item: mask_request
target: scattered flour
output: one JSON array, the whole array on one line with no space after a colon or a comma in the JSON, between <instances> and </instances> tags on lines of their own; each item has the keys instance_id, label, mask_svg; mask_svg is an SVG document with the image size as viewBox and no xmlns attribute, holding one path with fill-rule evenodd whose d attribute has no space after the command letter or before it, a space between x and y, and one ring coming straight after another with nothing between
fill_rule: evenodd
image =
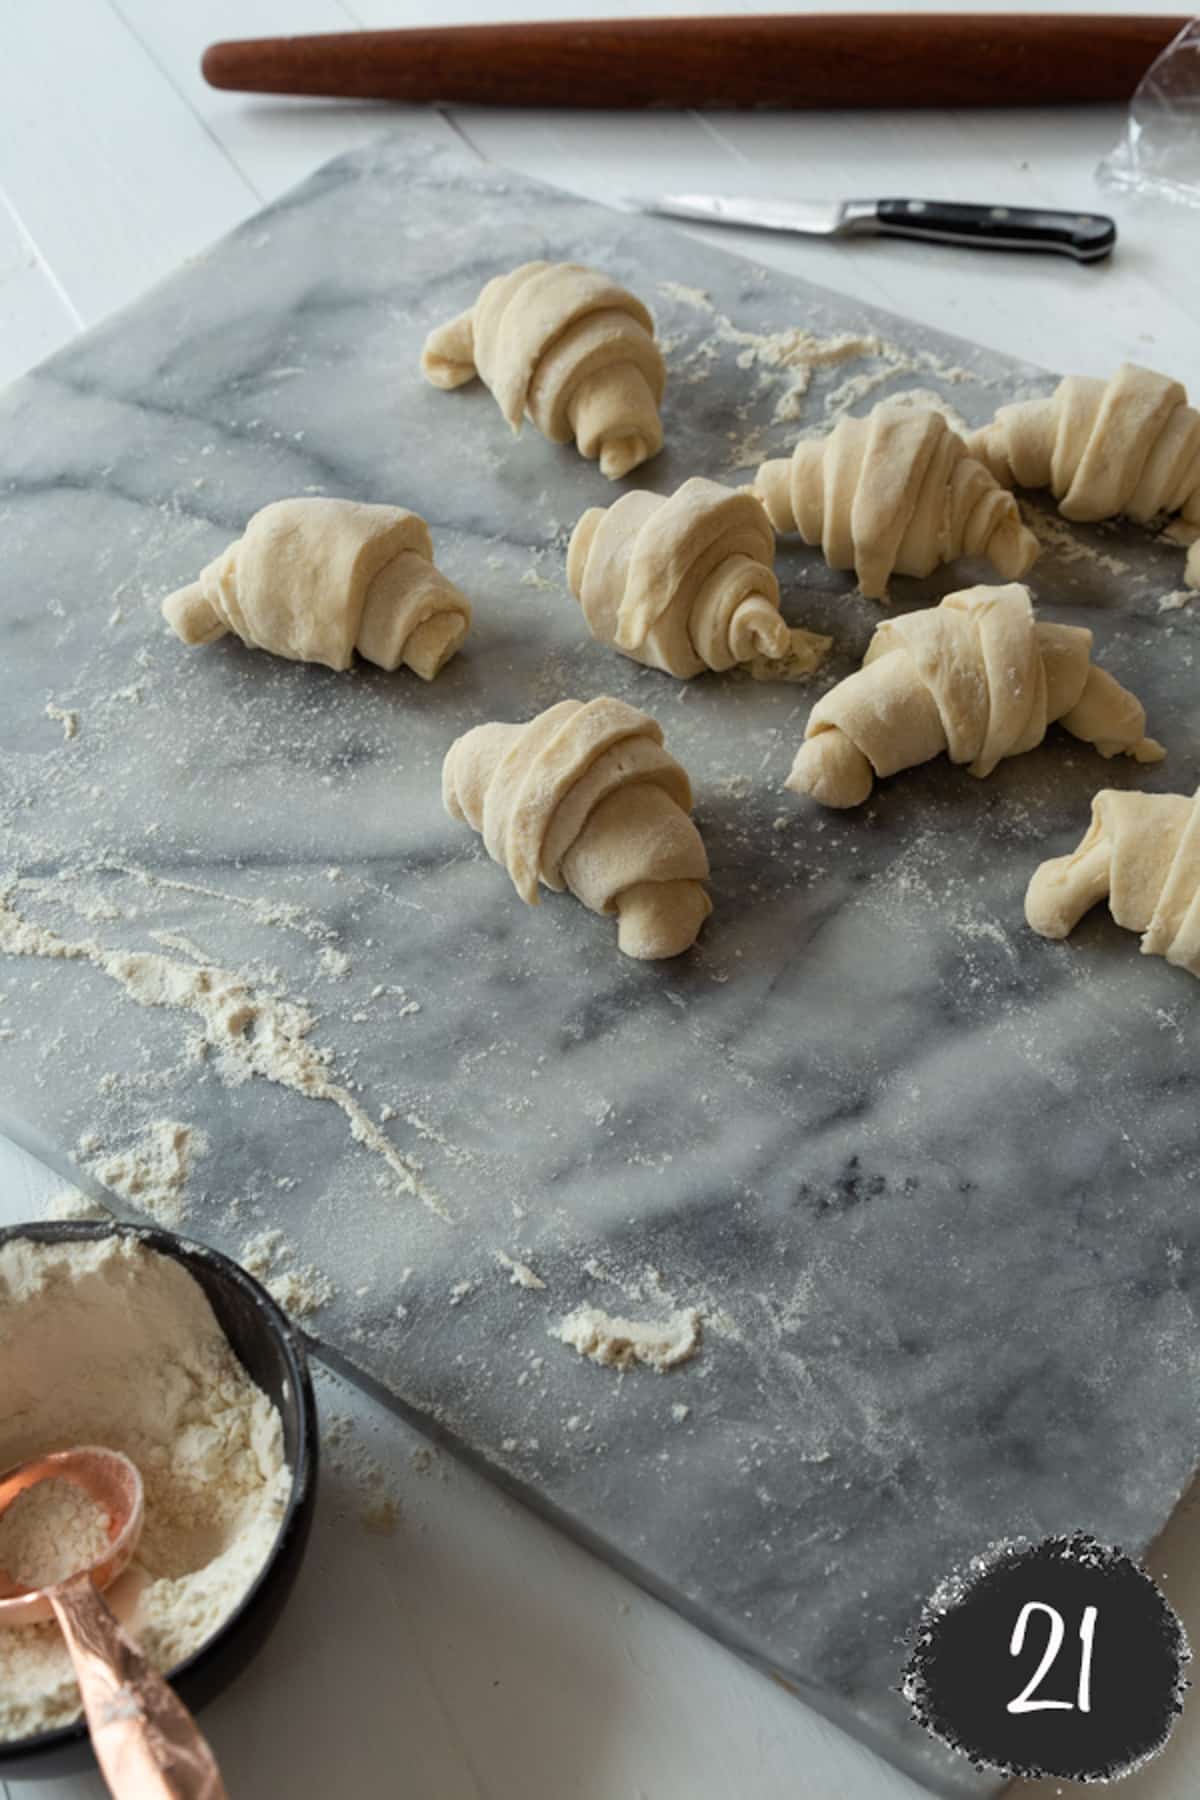
<instances>
[{"instance_id":1,"label":"scattered flour","mask_svg":"<svg viewBox=\"0 0 1200 1800\"><path fill-rule=\"evenodd\" d=\"M1158 612L1164 612L1179 609L1197 598L1196 590L1189 588L1172 592L1160 598L1158 602Z\"/></svg>"},{"instance_id":2,"label":"scattered flour","mask_svg":"<svg viewBox=\"0 0 1200 1800\"><path fill-rule=\"evenodd\" d=\"M302 1321L330 1302L337 1291L331 1280L314 1265L289 1266L295 1253L280 1229L268 1228L258 1232L242 1245L238 1260L248 1273L260 1280L279 1305L294 1319Z\"/></svg>"},{"instance_id":3,"label":"scattered flour","mask_svg":"<svg viewBox=\"0 0 1200 1800\"><path fill-rule=\"evenodd\" d=\"M824 338L800 327L790 327L773 333L761 334L743 330L722 316L717 322L717 335L721 340L743 347L736 359L739 368L746 370L758 367L774 370L786 370L796 375L790 393L800 384L806 392L815 370L867 357L879 357L885 354L885 343L876 335L843 331Z\"/></svg>"},{"instance_id":4,"label":"scattered flour","mask_svg":"<svg viewBox=\"0 0 1200 1800\"><path fill-rule=\"evenodd\" d=\"M821 666L832 645L832 638L799 628L791 628L791 647L784 657L776 659L759 656L740 666L738 671L759 682L795 682L805 679Z\"/></svg>"},{"instance_id":5,"label":"scattered flour","mask_svg":"<svg viewBox=\"0 0 1200 1800\"><path fill-rule=\"evenodd\" d=\"M360 1512L360 1520L364 1528L376 1535L387 1536L394 1535L399 1517L399 1506L396 1500L384 1491L365 1495Z\"/></svg>"},{"instance_id":6,"label":"scattered flour","mask_svg":"<svg viewBox=\"0 0 1200 1800\"><path fill-rule=\"evenodd\" d=\"M728 466L735 470L755 468L771 454L771 447L765 428L755 425L749 431L740 434L736 431L728 432L729 448L727 458Z\"/></svg>"},{"instance_id":7,"label":"scattered flour","mask_svg":"<svg viewBox=\"0 0 1200 1800\"><path fill-rule=\"evenodd\" d=\"M277 1260L287 1252L282 1231L275 1229L264 1229L253 1236L242 1245L238 1259L242 1267L257 1280L269 1274Z\"/></svg>"},{"instance_id":8,"label":"scattered flour","mask_svg":"<svg viewBox=\"0 0 1200 1800\"><path fill-rule=\"evenodd\" d=\"M159 1120L147 1125L130 1146L116 1153L87 1156L84 1165L96 1180L165 1227L176 1228L187 1216L186 1190L194 1156L204 1155L208 1143L201 1132L179 1121Z\"/></svg>"},{"instance_id":9,"label":"scattered flour","mask_svg":"<svg viewBox=\"0 0 1200 1800\"><path fill-rule=\"evenodd\" d=\"M45 1203L42 1216L48 1221L95 1220L105 1220L113 1217L110 1209L75 1187L67 1186L54 1193Z\"/></svg>"},{"instance_id":10,"label":"scattered flour","mask_svg":"<svg viewBox=\"0 0 1200 1800\"><path fill-rule=\"evenodd\" d=\"M326 1305L334 1298L336 1290L327 1276L312 1264L283 1270L266 1278L264 1285L280 1307L294 1319L304 1320Z\"/></svg>"},{"instance_id":11,"label":"scattered flour","mask_svg":"<svg viewBox=\"0 0 1200 1800\"><path fill-rule=\"evenodd\" d=\"M295 1319L303 1321L331 1301L337 1293L336 1286L325 1273L314 1265L289 1266L296 1252L280 1230L267 1227L246 1240L238 1254L238 1261L247 1272L262 1282L281 1307ZM100 1220L114 1218L109 1208L77 1189L67 1186L51 1197L42 1211L47 1220ZM139 1208L170 1224L158 1207L149 1205L144 1191L129 1196ZM117 1192L126 1191L104 1175L102 1158L91 1170ZM196 1134L192 1133L192 1149L196 1149ZM130 1160L128 1154L116 1162ZM150 1131L167 1129L163 1125Z\"/></svg>"},{"instance_id":12,"label":"scattered flour","mask_svg":"<svg viewBox=\"0 0 1200 1800\"><path fill-rule=\"evenodd\" d=\"M495 1251L495 1256L497 1261L509 1271L510 1284L529 1290L544 1291L547 1284L528 1265L515 1259L503 1251Z\"/></svg>"},{"instance_id":13,"label":"scattered flour","mask_svg":"<svg viewBox=\"0 0 1200 1800\"><path fill-rule=\"evenodd\" d=\"M70 741L78 735L79 715L77 711L65 709L52 702L47 702L44 711L47 718L62 724L64 741Z\"/></svg>"},{"instance_id":14,"label":"scattered flour","mask_svg":"<svg viewBox=\"0 0 1200 1800\"><path fill-rule=\"evenodd\" d=\"M685 383L706 379L723 343L736 347L738 368L758 371L761 387L787 382L776 401L772 418L779 423L802 418L813 377L820 370L858 361L874 365L849 376L825 395L823 407L827 428L865 399L871 392L903 374L926 373L954 385L982 377L927 350L913 351L872 331L840 330L825 337L797 325L762 333L744 329L716 310L707 292L667 281L658 285L665 298L706 316L710 323L710 336L687 349L677 365ZM735 444L732 466L739 469L763 459L758 431ZM965 423L930 389L921 389L921 399L908 404L934 404L961 426Z\"/></svg>"},{"instance_id":15,"label":"scattered flour","mask_svg":"<svg viewBox=\"0 0 1200 1800\"><path fill-rule=\"evenodd\" d=\"M123 875L148 889L170 891L219 901L223 907L233 907L246 913L260 925L276 927L297 933L310 941L325 942L336 935L333 928L295 903L268 899L261 896L250 897L150 871L134 864L110 860L95 864L95 873Z\"/></svg>"},{"instance_id":16,"label":"scattered flour","mask_svg":"<svg viewBox=\"0 0 1200 1800\"><path fill-rule=\"evenodd\" d=\"M1100 551L1078 538L1067 521L1019 499L1019 506L1022 519L1038 540L1043 549L1050 551L1059 561L1069 564L1083 561L1117 575L1126 575L1131 572L1129 563Z\"/></svg>"},{"instance_id":17,"label":"scattered flour","mask_svg":"<svg viewBox=\"0 0 1200 1800\"><path fill-rule=\"evenodd\" d=\"M323 1422L322 1444L329 1466L339 1474L348 1478L357 1490L359 1522L365 1530L375 1535L394 1536L401 1514L400 1498L388 1473L362 1442L354 1420L350 1415L334 1413Z\"/></svg>"},{"instance_id":18,"label":"scattered flour","mask_svg":"<svg viewBox=\"0 0 1200 1800\"><path fill-rule=\"evenodd\" d=\"M658 289L664 296L694 309L711 313L715 310L709 294L704 290L671 281L658 283Z\"/></svg>"},{"instance_id":19,"label":"scattered flour","mask_svg":"<svg viewBox=\"0 0 1200 1800\"><path fill-rule=\"evenodd\" d=\"M596 1307L582 1306L563 1319L549 1334L600 1365L627 1370L639 1363L662 1373L685 1362L697 1354L701 1342L700 1313L696 1308L681 1310L662 1322L639 1321L611 1316Z\"/></svg>"},{"instance_id":20,"label":"scattered flour","mask_svg":"<svg viewBox=\"0 0 1200 1800\"><path fill-rule=\"evenodd\" d=\"M0 1248L0 1468L66 1445L98 1441L128 1455L142 1473L146 1494L145 1527L133 1565L108 1592L110 1604L159 1669L171 1669L209 1639L257 1578L274 1545L290 1489L279 1414L249 1379L224 1338L202 1291L187 1271L129 1236L50 1246L16 1238ZM48 1623L0 1633L0 1741L16 1739L74 1721L81 1709L71 1664L57 1627Z\"/></svg>"},{"instance_id":21,"label":"scattered flour","mask_svg":"<svg viewBox=\"0 0 1200 1800\"><path fill-rule=\"evenodd\" d=\"M149 932L151 940L167 949L174 950L198 963L204 964L210 960L208 954L184 934L176 931L156 929ZM85 900L80 908L84 917L95 917L95 911L88 911L89 903ZM108 913L108 917L119 916L119 910L114 907Z\"/></svg>"},{"instance_id":22,"label":"scattered flour","mask_svg":"<svg viewBox=\"0 0 1200 1800\"><path fill-rule=\"evenodd\" d=\"M308 1041L315 1021L305 1006L257 988L249 975L206 965L184 964L157 953L110 949L92 939L73 941L26 920L12 905L13 885L0 894L0 953L52 959L86 961L118 983L139 1006L177 1009L195 1015L201 1027L200 1053L215 1053L220 1077L232 1085L255 1076L270 1080L309 1099L333 1104L344 1114L354 1140L384 1159L401 1188L446 1220L449 1216L441 1199L429 1189L348 1089L329 1074L330 1053Z\"/></svg>"},{"instance_id":23,"label":"scattered flour","mask_svg":"<svg viewBox=\"0 0 1200 1800\"><path fill-rule=\"evenodd\" d=\"M934 352L926 350L910 352L890 340L878 339L878 349L870 353L881 363L877 369L850 376L825 396L824 411L827 419L832 423L855 407L872 391L901 374L926 373L952 385L973 381L983 383L983 377L959 365L948 362ZM916 390L927 395L927 390ZM888 397L899 398L899 393Z\"/></svg>"}]
</instances>

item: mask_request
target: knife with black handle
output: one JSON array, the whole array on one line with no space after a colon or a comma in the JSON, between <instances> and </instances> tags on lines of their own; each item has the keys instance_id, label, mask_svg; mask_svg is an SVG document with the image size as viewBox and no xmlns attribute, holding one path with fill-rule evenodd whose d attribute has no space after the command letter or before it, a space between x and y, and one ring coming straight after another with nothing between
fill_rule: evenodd
<instances>
[{"instance_id":1,"label":"knife with black handle","mask_svg":"<svg viewBox=\"0 0 1200 1800\"><path fill-rule=\"evenodd\" d=\"M731 225L825 237L887 236L937 242L979 249L1062 253L1086 263L1108 257L1118 236L1114 220L1101 214L906 198L815 202L691 193L632 198L629 204L641 211L703 223Z\"/></svg>"}]
</instances>

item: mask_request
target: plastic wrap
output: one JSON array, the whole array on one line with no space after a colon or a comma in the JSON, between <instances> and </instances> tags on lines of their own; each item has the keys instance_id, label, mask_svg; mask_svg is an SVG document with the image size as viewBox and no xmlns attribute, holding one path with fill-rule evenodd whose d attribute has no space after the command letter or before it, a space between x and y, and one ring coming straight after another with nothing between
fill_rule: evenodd
<instances>
[{"instance_id":1,"label":"plastic wrap","mask_svg":"<svg viewBox=\"0 0 1200 1800\"><path fill-rule=\"evenodd\" d=\"M1200 18L1191 20L1151 65L1131 100L1124 134L1112 152L1098 167L1097 176L1102 185L1150 198L1162 198L1200 208Z\"/></svg>"}]
</instances>

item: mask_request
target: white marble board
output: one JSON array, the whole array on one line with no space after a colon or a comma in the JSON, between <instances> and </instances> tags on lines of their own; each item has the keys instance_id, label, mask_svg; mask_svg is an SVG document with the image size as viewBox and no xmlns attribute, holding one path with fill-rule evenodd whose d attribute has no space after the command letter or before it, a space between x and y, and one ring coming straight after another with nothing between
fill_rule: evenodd
<instances>
[{"instance_id":1,"label":"white marble board","mask_svg":"<svg viewBox=\"0 0 1200 1800\"><path fill-rule=\"evenodd\" d=\"M1094 625L1103 662L1142 693L1171 760L1153 772L1107 764L1060 733L982 785L942 764L885 784L861 813L823 816L780 786L816 692L854 665L880 612L808 551L781 549L787 616L835 635L835 654L817 683L673 682L592 644L563 585L564 537L582 508L612 496L593 466L529 433L514 443L486 392L435 393L417 375L420 340L498 268L537 255L595 260L647 295L670 346L668 449L640 478L664 491L692 472L741 482L754 458L821 424L838 382L889 366L869 357L818 376L796 422L772 417L787 384L738 332L875 330L900 352L862 404L905 385L937 389L970 420L1051 377L492 168L407 133L333 164L157 290L8 392L0 454L0 871L0 1089L4 1128L96 1170L180 1124L193 1134L177 1183L188 1230L237 1252L268 1228L284 1234L274 1271L323 1274L335 1291L309 1324L344 1362L640 1579L944 1794L994 1787L910 1726L894 1686L919 1602L952 1564L998 1536L1082 1527L1138 1548L1155 1536L1194 1467L1200 1381L1192 987L1099 916L1063 948L1026 933L1020 899L1034 864L1078 836L1096 786L1194 787L1200 767L1191 612L1158 603L1180 585L1181 553L1133 529L1067 533L1036 571L1048 615ZM607 690L652 711L694 776L716 908L696 953L658 968L621 960L612 927L559 895L528 912L470 834L442 814L438 767L448 743L468 725ZM402 502L429 517L443 565L477 603L469 645L437 682L294 667L224 644L188 653L163 628L156 606L270 499L307 490ZM305 1005L343 1101L320 1101L248 1073L265 1013L231 1056L203 1046L186 995L204 964L241 972L251 1009L281 997ZM616 1375L580 1362L548 1330L581 1301L646 1318L693 1305L705 1316L702 1354L672 1375ZM922 602L986 573L962 567L895 596ZM129 990L157 970L169 1005L139 1006ZM514 1285L499 1252L535 1268L544 1289ZM355 1141L359 1107L391 1148ZM78 717L72 738L46 702Z\"/></svg>"}]
</instances>

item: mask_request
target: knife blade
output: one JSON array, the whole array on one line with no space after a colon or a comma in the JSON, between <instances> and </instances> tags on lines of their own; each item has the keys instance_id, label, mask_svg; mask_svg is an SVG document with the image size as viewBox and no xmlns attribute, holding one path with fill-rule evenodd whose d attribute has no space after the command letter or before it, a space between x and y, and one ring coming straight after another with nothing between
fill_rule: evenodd
<instances>
[{"instance_id":1,"label":"knife blade","mask_svg":"<svg viewBox=\"0 0 1200 1800\"><path fill-rule=\"evenodd\" d=\"M695 193L630 196L628 204L640 212L698 222L823 237L887 236L952 244L970 248L1065 254L1085 263L1109 256L1118 236L1115 222L1105 215L909 198L859 199L826 202L782 200L765 197Z\"/></svg>"}]
</instances>

